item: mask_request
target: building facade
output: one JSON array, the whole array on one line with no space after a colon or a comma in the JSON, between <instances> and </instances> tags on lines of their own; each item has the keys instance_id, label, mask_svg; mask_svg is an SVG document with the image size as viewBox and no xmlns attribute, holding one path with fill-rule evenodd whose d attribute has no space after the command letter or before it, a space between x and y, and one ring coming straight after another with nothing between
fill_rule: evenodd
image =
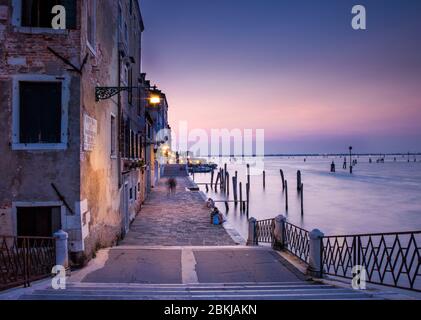
<instances>
[{"instance_id":1,"label":"building facade","mask_svg":"<svg viewBox=\"0 0 421 320\"><path fill-rule=\"evenodd\" d=\"M83 264L98 248L113 245L127 232L131 221L140 210L148 191L146 158L151 142L148 137L148 123L153 118L148 115L148 92L144 87L141 64L143 22L138 0L0 0L0 125L3 133L0 138L0 235L23 236L50 236L60 228L69 233L69 245L72 261ZM53 29L51 21L54 16L50 8L58 4L66 9L66 29Z\"/></svg>"}]
</instances>

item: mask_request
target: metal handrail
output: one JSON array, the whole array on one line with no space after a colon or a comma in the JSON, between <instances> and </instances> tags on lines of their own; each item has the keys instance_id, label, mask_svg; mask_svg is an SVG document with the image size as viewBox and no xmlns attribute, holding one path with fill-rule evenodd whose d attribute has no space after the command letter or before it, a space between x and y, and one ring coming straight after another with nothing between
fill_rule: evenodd
<instances>
[{"instance_id":1,"label":"metal handrail","mask_svg":"<svg viewBox=\"0 0 421 320\"><path fill-rule=\"evenodd\" d=\"M402 232L371 233L347 235L330 235L321 237L321 252L322 274L352 279L354 278L353 270L355 266L360 266L365 269L367 277L366 281L370 283L416 291L421 291L421 231L405 231ZM307 264L309 264L310 246L309 231L284 221L282 249L291 253ZM267 219L256 222L257 242L270 242L274 245L274 227L275 219ZM270 237L267 237L270 225ZM260 230L264 228L264 233Z\"/></svg>"},{"instance_id":2,"label":"metal handrail","mask_svg":"<svg viewBox=\"0 0 421 320\"><path fill-rule=\"evenodd\" d=\"M416 234L420 234L421 232L421 231L405 231L401 232L396 232L376 233L372 233L358 234L338 235L332 235L322 237L324 238L329 238L348 237L353 237L357 236L361 237L372 236L378 236L397 235L403 235Z\"/></svg>"},{"instance_id":3,"label":"metal handrail","mask_svg":"<svg viewBox=\"0 0 421 320\"><path fill-rule=\"evenodd\" d=\"M353 273L356 266L364 268L367 282L387 286L417 291L421 291L421 236L421 231L413 232L379 233L373 234L334 236L327 236L322 239L322 255L323 273L329 275L336 276L344 278L353 279L355 275Z\"/></svg>"},{"instance_id":4,"label":"metal handrail","mask_svg":"<svg viewBox=\"0 0 421 320\"><path fill-rule=\"evenodd\" d=\"M271 243L271 245L274 241L274 233L273 235L274 227L274 219L264 219L266 220L262 220L256 221L256 233L257 243L261 242L266 243Z\"/></svg>"},{"instance_id":5,"label":"metal handrail","mask_svg":"<svg viewBox=\"0 0 421 320\"><path fill-rule=\"evenodd\" d=\"M31 282L51 275L51 271L56 261L55 238L49 237L26 237L0 236L0 290L2 290L21 285L29 286Z\"/></svg>"},{"instance_id":6,"label":"metal handrail","mask_svg":"<svg viewBox=\"0 0 421 320\"><path fill-rule=\"evenodd\" d=\"M289 252L298 258L305 263L309 263L309 233L308 231L293 224L285 222L285 236L284 238L286 242L283 247Z\"/></svg>"},{"instance_id":7,"label":"metal handrail","mask_svg":"<svg viewBox=\"0 0 421 320\"><path fill-rule=\"evenodd\" d=\"M284 238L286 241L283 248L304 262L308 263L309 257L309 232L304 229L287 222L285 222L285 226L284 231L285 233ZM274 232L275 223L275 219L256 220L256 231L257 245L259 242L266 243L270 243L273 245L275 241Z\"/></svg>"}]
</instances>

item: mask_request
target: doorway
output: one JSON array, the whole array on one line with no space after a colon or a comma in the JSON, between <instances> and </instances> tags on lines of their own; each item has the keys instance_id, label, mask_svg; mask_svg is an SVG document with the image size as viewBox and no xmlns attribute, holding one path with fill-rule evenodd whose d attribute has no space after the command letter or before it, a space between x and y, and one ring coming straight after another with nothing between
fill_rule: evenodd
<instances>
[{"instance_id":1,"label":"doorway","mask_svg":"<svg viewBox=\"0 0 421 320\"><path fill-rule=\"evenodd\" d=\"M127 181L124 185L123 204L123 213L124 217L123 218L124 230L124 234L127 234L129 230L130 223L129 212L129 188L128 183Z\"/></svg>"}]
</instances>

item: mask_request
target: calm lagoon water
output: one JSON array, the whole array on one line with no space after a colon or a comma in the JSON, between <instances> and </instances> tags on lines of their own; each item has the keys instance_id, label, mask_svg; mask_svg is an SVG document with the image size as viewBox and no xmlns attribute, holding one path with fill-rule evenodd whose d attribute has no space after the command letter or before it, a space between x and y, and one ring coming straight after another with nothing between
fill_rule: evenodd
<instances>
[{"instance_id":1,"label":"calm lagoon water","mask_svg":"<svg viewBox=\"0 0 421 320\"><path fill-rule=\"evenodd\" d=\"M266 174L266 188L263 189L262 176L251 176L250 216L260 220L274 217L283 213L290 222L309 230L318 228L327 235L421 230L421 158L416 162L407 162L407 157L397 156L396 163L393 156L386 157L385 163L376 163L377 157L372 157L373 163L369 163L369 157L359 157L353 175L342 169L343 157L307 157L305 163L303 157L266 157L264 163ZM247 215L243 214L230 203L230 209L226 216L228 221L245 239L247 236ZM237 169L239 179L244 185L243 194L245 194L246 172L246 165L236 165L228 161L228 170L232 178ZM297 170L301 170L304 187L304 217L301 216L300 197L296 189ZM280 168L284 171L285 179L288 180L289 210L285 212L285 195L282 190L282 184L280 176ZM210 182L210 174L195 174L195 182ZM216 200L227 198L219 192L210 191L206 195ZM336 173L330 173L330 164L334 159L336 166ZM226 212L225 205L219 202L218 206L221 212ZM200 189L206 193L205 186ZM230 199L234 198L230 192Z\"/></svg>"}]
</instances>

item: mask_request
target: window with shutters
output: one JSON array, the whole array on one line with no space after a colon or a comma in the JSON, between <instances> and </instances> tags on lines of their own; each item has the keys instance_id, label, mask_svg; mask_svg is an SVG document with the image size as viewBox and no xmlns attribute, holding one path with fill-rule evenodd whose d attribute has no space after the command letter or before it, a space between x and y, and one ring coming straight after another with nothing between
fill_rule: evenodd
<instances>
[{"instance_id":1,"label":"window with shutters","mask_svg":"<svg viewBox=\"0 0 421 320\"><path fill-rule=\"evenodd\" d=\"M133 102L133 71L131 67L129 68L128 69L128 73L127 77L128 77L127 83L128 81L128 86L130 89L128 91L128 102L131 106Z\"/></svg>"},{"instance_id":2,"label":"window with shutters","mask_svg":"<svg viewBox=\"0 0 421 320\"><path fill-rule=\"evenodd\" d=\"M18 4L20 8L20 13L20 17L15 17L15 20L20 21L20 25L23 27L40 28L52 28L52 21L55 15L52 12L52 8L56 5L62 5L66 10L66 29L76 29L77 23L76 24L77 8L77 0L20 0ZM17 10L16 13L19 13Z\"/></svg>"},{"instance_id":3,"label":"window with shutters","mask_svg":"<svg viewBox=\"0 0 421 320\"><path fill-rule=\"evenodd\" d=\"M124 158L129 159L130 159L131 155L130 144L131 146L131 136L130 121L128 118L124 123Z\"/></svg>"},{"instance_id":4,"label":"window with shutters","mask_svg":"<svg viewBox=\"0 0 421 320\"><path fill-rule=\"evenodd\" d=\"M135 136L133 130L131 130L130 133L130 143L131 141L130 148L130 157L131 159L135 159Z\"/></svg>"},{"instance_id":5,"label":"window with shutters","mask_svg":"<svg viewBox=\"0 0 421 320\"><path fill-rule=\"evenodd\" d=\"M140 151L139 144L139 134L136 134L135 137L135 158L138 159L140 158L139 149Z\"/></svg>"},{"instance_id":6,"label":"window with shutters","mask_svg":"<svg viewBox=\"0 0 421 320\"><path fill-rule=\"evenodd\" d=\"M111 118L110 129L111 133L110 137L111 141L110 146L111 153L111 157L116 157L117 153L117 137L116 135L117 133L116 118L112 113Z\"/></svg>"},{"instance_id":7,"label":"window with shutters","mask_svg":"<svg viewBox=\"0 0 421 320\"><path fill-rule=\"evenodd\" d=\"M20 89L19 132L19 142L23 144L54 143L61 143L61 83L35 82L20 82Z\"/></svg>"},{"instance_id":8,"label":"window with shutters","mask_svg":"<svg viewBox=\"0 0 421 320\"><path fill-rule=\"evenodd\" d=\"M42 75L17 75L13 77L12 114L12 150L62 150L67 148L68 129L69 84L69 77L58 78L54 76Z\"/></svg>"}]
</instances>

